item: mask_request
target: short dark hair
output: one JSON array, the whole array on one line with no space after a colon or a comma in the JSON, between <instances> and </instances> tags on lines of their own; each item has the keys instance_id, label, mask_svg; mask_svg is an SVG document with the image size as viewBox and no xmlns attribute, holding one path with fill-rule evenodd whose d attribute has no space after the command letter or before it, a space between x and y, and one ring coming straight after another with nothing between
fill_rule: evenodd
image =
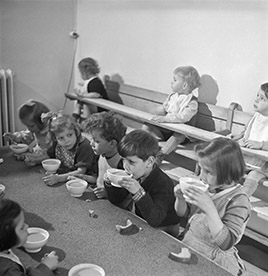
<instances>
[{"instance_id":1,"label":"short dark hair","mask_svg":"<svg viewBox=\"0 0 268 276\"><path fill-rule=\"evenodd\" d=\"M266 97L268 98L268 83L263 83L263 85L262 83L260 87L262 91L264 91Z\"/></svg>"},{"instance_id":2,"label":"short dark hair","mask_svg":"<svg viewBox=\"0 0 268 276\"><path fill-rule=\"evenodd\" d=\"M19 241L15 230L16 225L14 223L15 219L19 216L22 211L22 209L19 204L11 200L7 199L1 199L0 202L0 252L6 250L7 250L17 245Z\"/></svg>"},{"instance_id":3,"label":"short dark hair","mask_svg":"<svg viewBox=\"0 0 268 276\"><path fill-rule=\"evenodd\" d=\"M120 142L118 146L118 150L119 154L123 157L134 156L136 156L144 161L146 161L150 156L154 156L154 158L159 150L157 138L154 137L149 133L143 130L133 130L124 137Z\"/></svg>"},{"instance_id":4,"label":"short dark hair","mask_svg":"<svg viewBox=\"0 0 268 276\"><path fill-rule=\"evenodd\" d=\"M127 127L123 124L121 119L113 112L108 112L104 111L104 112L95 113L93 114L81 124L82 129L84 132L93 133L91 132L96 131L100 132L100 136L106 140L108 141L115 140L116 140L118 144L120 140L125 136Z\"/></svg>"},{"instance_id":5,"label":"short dark hair","mask_svg":"<svg viewBox=\"0 0 268 276\"><path fill-rule=\"evenodd\" d=\"M30 120L37 126L40 131L44 129L46 125L42 122L41 117L42 113L46 113L50 111L48 107L42 103L34 100L30 100L25 103L19 108L19 117L23 124L26 119Z\"/></svg>"},{"instance_id":6,"label":"short dark hair","mask_svg":"<svg viewBox=\"0 0 268 276\"><path fill-rule=\"evenodd\" d=\"M208 142L202 143L195 146L195 151L200 159L207 158L211 164L213 169L216 173L217 177L217 181L219 185L224 184L230 184L233 182L239 182L244 175L245 169L245 164L241 149L239 145L236 141L224 137L220 137Z\"/></svg>"}]
</instances>

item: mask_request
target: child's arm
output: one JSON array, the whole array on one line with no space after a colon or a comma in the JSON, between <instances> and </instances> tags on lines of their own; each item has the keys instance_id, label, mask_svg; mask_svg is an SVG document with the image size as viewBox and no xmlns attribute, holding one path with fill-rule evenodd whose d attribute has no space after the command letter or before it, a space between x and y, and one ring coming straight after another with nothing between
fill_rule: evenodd
<instances>
[{"instance_id":1,"label":"child's arm","mask_svg":"<svg viewBox=\"0 0 268 276\"><path fill-rule=\"evenodd\" d=\"M244 142L243 146L247 148L254 149L263 150L268 151L268 142L264 141L261 142L252 140L248 140L244 141Z\"/></svg>"},{"instance_id":2,"label":"child's arm","mask_svg":"<svg viewBox=\"0 0 268 276\"><path fill-rule=\"evenodd\" d=\"M24 143L28 145L35 140L33 133L28 130L24 130L22 131L11 133L4 133L4 135L3 136L5 141L8 141L12 143Z\"/></svg>"},{"instance_id":3,"label":"child's arm","mask_svg":"<svg viewBox=\"0 0 268 276\"><path fill-rule=\"evenodd\" d=\"M41 163L44 160L50 158L46 150L44 150L39 152L27 153L25 154L25 158L24 160L27 166L34 166Z\"/></svg>"},{"instance_id":4,"label":"child's arm","mask_svg":"<svg viewBox=\"0 0 268 276\"><path fill-rule=\"evenodd\" d=\"M180 184L177 184L174 188L174 193L176 198L174 206L176 212L178 216L183 217L184 217L187 212L187 204L185 200L181 191Z\"/></svg>"},{"instance_id":5,"label":"child's arm","mask_svg":"<svg viewBox=\"0 0 268 276\"><path fill-rule=\"evenodd\" d=\"M193 116L195 116L198 110L198 102L195 100L191 101L190 101L188 105L182 110L180 111L179 109L177 113L168 113L164 116L155 116L151 119L154 121L161 123L185 123L191 120Z\"/></svg>"},{"instance_id":6,"label":"child's arm","mask_svg":"<svg viewBox=\"0 0 268 276\"><path fill-rule=\"evenodd\" d=\"M79 96L83 98L101 98L102 96L97 92L93 92L87 93L89 92L83 92L85 93L81 93Z\"/></svg>"},{"instance_id":7,"label":"child's arm","mask_svg":"<svg viewBox=\"0 0 268 276\"><path fill-rule=\"evenodd\" d=\"M196 206L202 210L206 215L210 231L213 237L214 236L220 232L223 227L223 224L220 218L217 210L212 200L209 195L205 192L204 192L197 188L191 187L186 190L185 195L190 199L186 199L187 202Z\"/></svg>"},{"instance_id":8,"label":"child's arm","mask_svg":"<svg viewBox=\"0 0 268 276\"><path fill-rule=\"evenodd\" d=\"M31 268L31 267L27 269L27 276L54 276L54 275L53 271L57 269L58 265L58 257L53 250L51 253L45 255L42 259L41 263L35 268Z\"/></svg>"},{"instance_id":9,"label":"child's arm","mask_svg":"<svg viewBox=\"0 0 268 276\"><path fill-rule=\"evenodd\" d=\"M62 174L51 174L44 177L43 178L44 183L49 186L52 186L58 183L62 182L66 182L68 179L68 177L77 175L78 174L85 174L86 172L86 168L84 167L82 168L78 168L77 170Z\"/></svg>"},{"instance_id":10,"label":"child's arm","mask_svg":"<svg viewBox=\"0 0 268 276\"><path fill-rule=\"evenodd\" d=\"M207 221L213 239L218 245L222 250L226 250L230 249L233 245L237 243L242 236L245 228L245 225L250 213L250 203L248 197L244 194L240 195L239 199L235 200L231 200L230 204L226 208L224 216L221 218L218 213L217 209L209 195L197 188L192 187L186 190L188 191L185 193L190 199L186 201L200 208L206 215Z\"/></svg>"}]
</instances>

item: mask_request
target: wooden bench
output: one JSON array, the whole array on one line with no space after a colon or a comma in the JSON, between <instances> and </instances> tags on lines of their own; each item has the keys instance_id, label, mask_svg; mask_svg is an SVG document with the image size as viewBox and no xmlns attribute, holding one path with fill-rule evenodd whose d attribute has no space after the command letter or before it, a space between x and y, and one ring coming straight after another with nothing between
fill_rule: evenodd
<instances>
[{"instance_id":1,"label":"wooden bench","mask_svg":"<svg viewBox=\"0 0 268 276\"><path fill-rule=\"evenodd\" d=\"M99 99L90 99L80 98L72 94L64 94L69 99L74 100L78 100L84 103L92 104L115 112L122 115L124 123L131 128L140 128L143 123L150 123L173 131L178 132L202 141L208 141L227 133L239 133L243 130L245 125L250 119L252 114L240 111L238 104L233 103L227 108L205 103L199 103L198 112L196 118L196 127L185 124L155 123L151 121L153 110L162 104L166 98L168 94L121 83L111 80L106 75L105 80L105 84L108 94L109 100ZM162 168L177 182L180 176L193 174L193 170L188 170L173 163L168 162L163 162ZM177 147L175 154L195 160L195 156L193 149L194 143L186 143ZM245 234L263 244L268 245L267 235L260 233L255 229L247 228ZM268 161L268 152L257 150L253 150L242 148L243 154L258 157ZM262 222L268 223L268 220Z\"/></svg>"}]
</instances>

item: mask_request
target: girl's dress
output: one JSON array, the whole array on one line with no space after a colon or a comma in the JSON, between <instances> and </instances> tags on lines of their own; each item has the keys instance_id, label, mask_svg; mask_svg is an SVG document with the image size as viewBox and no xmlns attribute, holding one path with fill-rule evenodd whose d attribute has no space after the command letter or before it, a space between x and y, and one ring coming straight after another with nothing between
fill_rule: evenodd
<instances>
[{"instance_id":1,"label":"girl's dress","mask_svg":"<svg viewBox=\"0 0 268 276\"><path fill-rule=\"evenodd\" d=\"M108 99L107 93L105 88L101 80L98 76L95 76L87 80L85 80L81 89L81 92L85 92L89 93L96 92L100 94L101 98L106 99ZM74 106L74 110L73 114L74 114L80 115L80 111L83 107L83 118L86 118L90 116L90 111L86 104L80 103L79 101L75 101ZM96 107L95 110L95 112L99 112L104 111L104 109L99 107ZM94 109L94 108L92 109L93 111Z\"/></svg>"},{"instance_id":2,"label":"girl's dress","mask_svg":"<svg viewBox=\"0 0 268 276\"><path fill-rule=\"evenodd\" d=\"M14 254L12 250L10 250L6 253L2 252L0 252L0 275L3 276L50 276L54 276L54 273L44 264L40 263L37 267L33 268L31 267L26 270L25 268L18 257Z\"/></svg>"},{"instance_id":3,"label":"girl's dress","mask_svg":"<svg viewBox=\"0 0 268 276\"><path fill-rule=\"evenodd\" d=\"M250 214L251 208L250 202L248 197L241 189L241 185L238 184L234 187L226 189L213 195L212 198L214 204L224 225L221 231L215 236L211 235L205 214L192 205L191 216L189 220L187 228L188 228L182 241L183 242L208 258L214 261L218 264L222 266L234 275L241 275L244 269L245 269L241 259L238 255L238 252L235 246L240 240L243 234ZM228 248L227 250L222 250L221 247Z\"/></svg>"},{"instance_id":4,"label":"girl's dress","mask_svg":"<svg viewBox=\"0 0 268 276\"><path fill-rule=\"evenodd\" d=\"M79 168L85 168L87 169L85 174L93 175L97 176L98 170L98 156L95 155L90 144L89 140L81 135L77 136L77 142L74 147L70 150L68 150L54 142L52 147L46 153L52 158L56 158L61 160L61 164L60 168L58 172L61 173L65 173L76 170Z\"/></svg>"},{"instance_id":5,"label":"girl's dress","mask_svg":"<svg viewBox=\"0 0 268 276\"><path fill-rule=\"evenodd\" d=\"M198 92L199 91L195 90L193 91L187 95L180 95L177 93L171 93L167 98L163 104L163 107L166 113L165 118L171 123L185 123L190 121L196 114L198 110Z\"/></svg>"}]
</instances>

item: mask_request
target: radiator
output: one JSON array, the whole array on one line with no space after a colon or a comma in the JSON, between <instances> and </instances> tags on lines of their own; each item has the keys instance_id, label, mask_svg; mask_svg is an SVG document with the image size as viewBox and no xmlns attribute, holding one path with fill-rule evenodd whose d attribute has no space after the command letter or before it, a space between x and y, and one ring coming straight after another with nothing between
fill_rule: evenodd
<instances>
[{"instance_id":1,"label":"radiator","mask_svg":"<svg viewBox=\"0 0 268 276\"><path fill-rule=\"evenodd\" d=\"M6 145L3 139L3 134L6 132L14 132L15 130L15 120L14 99L14 92L13 73L10 69L4 70L6 69L0 69L0 146Z\"/></svg>"}]
</instances>

